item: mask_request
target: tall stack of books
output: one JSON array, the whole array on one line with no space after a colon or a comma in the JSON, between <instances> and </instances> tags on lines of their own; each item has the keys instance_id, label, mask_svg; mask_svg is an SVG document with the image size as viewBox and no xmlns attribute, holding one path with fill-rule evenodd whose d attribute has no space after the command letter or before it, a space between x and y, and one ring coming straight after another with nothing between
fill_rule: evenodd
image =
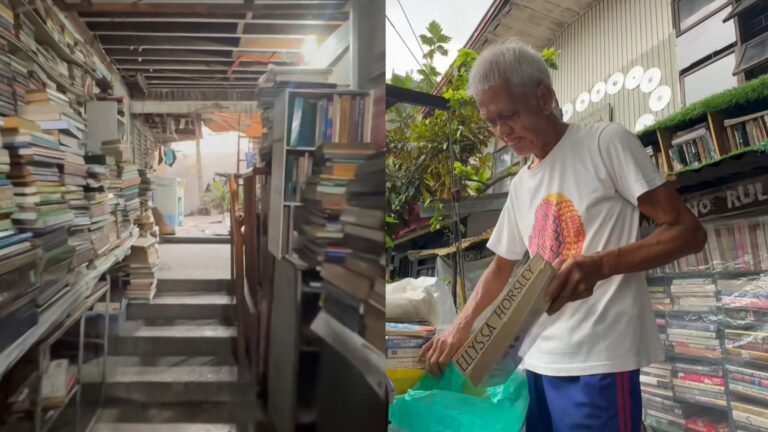
<instances>
[{"instance_id":1,"label":"tall stack of books","mask_svg":"<svg viewBox=\"0 0 768 432\"><path fill-rule=\"evenodd\" d=\"M130 281L126 291L126 295L130 300L150 301L153 297L156 291L157 279L157 274L159 267L158 243L156 238L151 236L147 236L138 238L131 247L131 253L126 259Z\"/></svg>"},{"instance_id":2,"label":"tall stack of books","mask_svg":"<svg viewBox=\"0 0 768 432\"><path fill-rule=\"evenodd\" d=\"M30 82L27 75L28 69L25 61L13 55L9 55L13 77L12 85L14 92L14 98L17 109L24 106L28 103L27 94L30 87Z\"/></svg>"},{"instance_id":3,"label":"tall stack of books","mask_svg":"<svg viewBox=\"0 0 768 432\"><path fill-rule=\"evenodd\" d=\"M722 355L721 345L718 333L717 317L719 313L719 307L716 296L717 289L712 279L676 279L673 283L671 289L675 314L670 315L667 322L667 337L675 353L680 355L710 359L720 359Z\"/></svg>"},{"instance_id":4,"label":"tall stack of books","mask_svg":"<svg viewBox=\"0 0 768 432\"><path fill-rule=\"evenodd\" d=\"M0 40L0 115L7 116L13 116L17 114L16 102L12 85L14 81L14 74L12 69L11 58L9 53L7 44L4 40ZM2 22L2 16L0 13L0 22Z\"/></svg>"},{"instance_id":5,"label":"tall stack of books","mask_svg":"<svg viewBox=\"0 0 768 432\"><path fill-rule=\"evenodd\" d=\"M146 169L140 169L138 170L141 181L139 188L139 195L140 207L138 215L135 222L139 229L141 236L151 236L159 240L159 229L155 223L152 211L152 193L155 189L156 185L152 177Z\"/></svg>"},{"instance_id":6,"label":"tall stack of books","mask_svg":"<svg viewBox=\"0 0 768 432\"><path fill-rule=\"evenodd\" d=\"M347 149L343 150L349 161L360 161L360 152L368 153L367 159L358 164L355 177L344 186L344 194L316 191L306 196L326 204L322 208L333 208L341 213L343 240L339 246L349 251L341 257L333 256L336 249L324 250L321 273L327 295L324 299L324 308L338 320L360 334L374 346L384 352L382 329L385 321L384 276L383 252L384 248L384 218L383 214L384 162L383 154L365 146L355 153ZM336 315L334 311L349 311L349 315ZM330 147L323 145L326 154Z\"/></svg>"},{"instance_id":7,"label":"tall stack of books","mask_svg":"<svg viewBox=\"0 0 768 432\"><path fill-rule=\"evenodd\" d=\"M684 419L682 407L674 401L672 389L672 365L665 363L657 363L641 369L640 376L644 415L644 420L647 425L664 430L683 430Z\"/></svg>"},{"instance_id":8,"label":"tall stack of books","mask_svg":"<svg viewBox=\"0 0 768 432\"><path fill-rule=\"evenodd\" d=\"M308 263L315 266L325 262L342 264L351 251L343 242L344 235L340 219L341 213L348 207L347 187L362 163L376 151L370 145L338 144L321 144L317 150L317 162L319 166L319 172L309 177L303 195L304 206L298 227L301 238L301 242L296 251Z\"/></svg>"},{"instance_id":9,"label":"tall stack of books","mask_svg":"<svg viewBox=\"0 0 768 432\"><path fill-rule=\"evenodd\" d=\"M91 222L89 229L95 260L103 256L110 251L118 240L116 219L112 207L110 194L108 190L110 182L109 158L101 154L87 154L84 159L86 163L88 178L84 190Z\"/></svg>"},{"instance_id":10,"label":"tall stack of books","mask_svg":"<svg viewBox=\"0 0 768 432\"><path fill-rule=\"evenodd\" d=\"M137 168L132 162L131 145L121 140L110 140L102 143L102 153L114 159L114 164L110 165L110 190L118 202L118 215L119 237L122 241L129 236L140 210L139 193L139 186L141 182Z\"/></svg>"},{"instance_id":11,"label":"tall stack of books","mask_svg":"<svg viewBox=\"0 0 768 432\"><path fill-rule=\"evenodd\" d=\"M27 92L27 105L19 109L20 116L39 123L41 128L48 131L65 145L70 148L78 148L84 136L86 127L81 110L73 102L68 96L51 89L41 89Z\"/></svg>"},{"instance_id":12,"label":"tall stack of books","mask_svg":"<svg viewBox=\"0 0 768 432\"><path fill-rule=\"evenodd\" d=\"M20 231L32 234L31 244L42 251L41 280L37 303L42 310L54 303L66 290L71 262L75 249L67 242L68 226L73 222L74 216L63 196L67 189L62 183L59 168L64 165L65 155L58 143L53 137L43 134L36 125L19 118L8 118L4 120L3 140L4 146L9 149L12 165L9 175L14 187L14 198L19 209L12 217L14 223Z\"/></svg>"}]
</instances>

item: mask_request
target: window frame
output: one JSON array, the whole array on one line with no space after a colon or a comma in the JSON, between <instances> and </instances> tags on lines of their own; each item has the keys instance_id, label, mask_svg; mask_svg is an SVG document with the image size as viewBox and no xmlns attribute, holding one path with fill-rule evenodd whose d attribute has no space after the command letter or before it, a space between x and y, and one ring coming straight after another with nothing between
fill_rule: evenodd
<instances>
[{"instance_id":1,"label":"window frame","mask_svg":"<svg viewBox=\"0 0 768 432\"><path fill-rule=\"evenodd\" d=\"M737 75L743 76L747 74L750 70L760 67L768 63L768 55L756 63L746 67L741 66L744 56L746 52L746 47L752 44L757 42L761 42L768 39L768 32L765 33L750 41L745 44L739 44L738 49L738 53L736 59L736 65L733 72L733 75Z\"/></svg>"},{"instance_id":2,"label":"window frame","mask_svg":"<svg viewBox=\"0 0 768 432\"><path fill-rule=\"evenodd\" d=\"M673 21L675 28L677 37L679 37L697 26L701 24L720 12L727 7L734 5L733 0L725 0L723 4L706 15L687 26L684 30L681 27L679 6L682 0L673 0L672 5ZM715 2L722 0L714 0Z\"/></svg>"}]
</instances>

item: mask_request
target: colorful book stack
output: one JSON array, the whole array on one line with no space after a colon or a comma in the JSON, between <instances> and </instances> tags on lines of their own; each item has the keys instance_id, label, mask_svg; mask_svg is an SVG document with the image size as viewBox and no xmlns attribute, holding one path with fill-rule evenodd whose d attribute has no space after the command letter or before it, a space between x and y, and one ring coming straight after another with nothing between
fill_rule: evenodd
<instances>
[{"instance_id":1,"label":"colorful book stack","mask_svg":"<svg viewBox=\"0 0 768 432\"><path fill-rule=\"evenodd\" d=\"M38 45L35 39L35 31L31 22L27 16L23 14L20 10L16 10L14 15L15 21L15 37L32 52L36 52L38 48Z\"/></svg>"},{"instance_id":2,"label":"colorful book stack","mask_svg":"<svg viewBox=\"0 0 768 432\"><path fill-rule=\"evenodd\" d=\"M72 149L78 149L85 134L86 126L81 110L73 104L71 99L65 95L51 89L41 89L27 92L27 105L19 109L19 115L27 119L37 122L43 130L47 131L65 146Z\"/></svg>"},{"instance_id":3,"label":"colorful book stack","mask_svg":"<svg viewBox=\"0 0 768 432\"><path fill-rule=\"evenodd\" d=\"M677 362L674 367L675 371L673 380L675 397L678 401L691 402L705 406L711 406L726 407L725 379L722 365L718 364L712 364L685 362Z\"/></svg>"},{"instance_id":4,"label":"colorful book stack","mask_svg":"<svg viewBox=\"0 0 768 432\"><path fill-rule=\"evenodd\" d=\"M675 171L690 167L694 167L717 159L717 155L712 137L707 124L701 124L693 128L679 132L673 136L672 142L672 146L669 150L670 157Z\"/></svg>"},{"instance_id":5,"label":"colorful book stack","mask_svg":"<svg viewBox=\"0 0 768 432\"><path fill-rule=\"evenodd\" d=\"M323 144L318 147L317 153L319 172L309 178L303 196L304 206L298 229L301 236L301 243L297 249L297 253L310 264L315 265L326 262L333 263L342 263L349 254L350 248L343 244L344 235L340 218L342 212L348 207L347 186L354 178L359 166L376 151L370 145L330 144Z\"/></svg>"},{"instance_id":6,"label":"colorful book stack","mask_svg":"<svg viewBox=\"0 0 768 432\"><path fill-rule=\"evenodd\" d=\"M386 369L424 369L426 364L418 359L421 348L435 335L435 328L429 325L414 323L404 323L386 322L385 329Z\"/></svg>"},{"instance_id":7,"label":"colorful book stack","mask_svg":"<svg viewBox=\"0 0 768 432\"><path fill-rule=\"evenodd\" d=\"M668 363L657 363L641 369L640 376L640 382L642 394L644 417L646 425L662 430L675 431L682 431L685 420L682 407L674 399L672 388L672 365Z\"/></svg>"},{"instance_id":8,"label":"colorful book stack","mask_svg":"<svg viewBox=\"0 0 768 432\"><path fill-rule=\"evenodd\" d=\"M85 156L88 176L85 188L85 199L88 203L88 210L90 215L91 223L89 230L94 253L94 260L108 253L118 240L116 218L113 212L110 195L108 191L109 185L109 164L112 160L101 154L90 154Z\"/></svg>"},{"instance_id":9,"label":"colorful book stack","mask_svg":"<svg viewBox=\"0 0 768 432\"><path fill-rule=\"evenodd\" d=\"M102 143L102 153L114 159L114 164L110 165L110 190L118 202L118 215L119 237L122 241L129 236L134 225L134 221L139 214L140 206L138 195L141 181L137 168L132 162L131 148L129 144L120 140L111 140Z\"/></svg>"},{"instance_id":10,"label":"colorful book stack","mask_svg":"<svg viewBox=\"0 0 768 432\"><path fill-rule=\"evenodd\" d=\"M10 38L14 38L15 34L15 18L14 13L9 3L5 0L0 1L0 33Z\"/></svg>"},{"instance_id":11,"label":"colorful book stack","mask_svg":"<svg viewBox=\"0 0 768 432\"><path fill-rule=\"evenodd\" d=\"M41 279L37 302L40 309L45 309L66 292L68 281L67 276L75 250L67 241L68 227L75 217L63 195L67 190L62 183L59 169L64 165L65 155L59 144L53 137L43 134L37 126L18 118L9 118L4 120L3 140L4 146L9 149L12 165L9 175L14 187L14 198L19 209L12 217L14 223L21 232L33 234L30 243L42 251Z\"/></svg>"},{"instance_id":12,"label":"colorful book stack","mask_svg":"<svg viewBox=\"0 0 768 432\"><path fill-rule=\"evenodd\" d=\"M762 144L768 140L768 111L763 111L746 116L730 119L724 121L728 138L729 150L732 152L742 149Z\"/></svg>"}]
</instances>

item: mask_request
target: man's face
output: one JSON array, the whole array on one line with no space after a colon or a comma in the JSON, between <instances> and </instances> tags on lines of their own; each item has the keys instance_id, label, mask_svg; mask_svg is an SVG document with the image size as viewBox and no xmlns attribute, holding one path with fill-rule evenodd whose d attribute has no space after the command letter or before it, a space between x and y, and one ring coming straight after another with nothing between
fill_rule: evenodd
<instances>
[{"instance_id":1,"label":"man's face","mask_svg":"<svg viewBox=\"0 0 768 432\"><path fill-rule=\"evenodd\" d=\"M535 152L539 147L539 139L542 129L546 127L547 113L542 109L541 92L535 89L528 91L514 91L504 84L497 84L480 91L477 95L476 100L481 114L488 122L496 137L502 141L519 156L527 156Z\"/></svg>"}]
</instances>

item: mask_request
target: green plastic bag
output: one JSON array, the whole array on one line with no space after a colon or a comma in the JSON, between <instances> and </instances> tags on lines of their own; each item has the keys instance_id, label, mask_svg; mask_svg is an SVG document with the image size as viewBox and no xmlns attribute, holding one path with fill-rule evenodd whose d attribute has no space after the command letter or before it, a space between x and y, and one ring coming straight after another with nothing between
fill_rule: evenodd
<instances>
[{"instance_id":1,"label":"green plastic bag","mask_svg":"<svg viewBox=\"0 0 768 432\"><path fill-rule=\"evenodd\" d=\"M425 374L416 385L405 394L397 397L389 410L390 420L395 427L404 432L519 432L524 423L529 401L525 376L517 369L504 384L483 389L474 387L457 368L452 361L442 376L438 377Z\"/></svg>"}]
</instances>

